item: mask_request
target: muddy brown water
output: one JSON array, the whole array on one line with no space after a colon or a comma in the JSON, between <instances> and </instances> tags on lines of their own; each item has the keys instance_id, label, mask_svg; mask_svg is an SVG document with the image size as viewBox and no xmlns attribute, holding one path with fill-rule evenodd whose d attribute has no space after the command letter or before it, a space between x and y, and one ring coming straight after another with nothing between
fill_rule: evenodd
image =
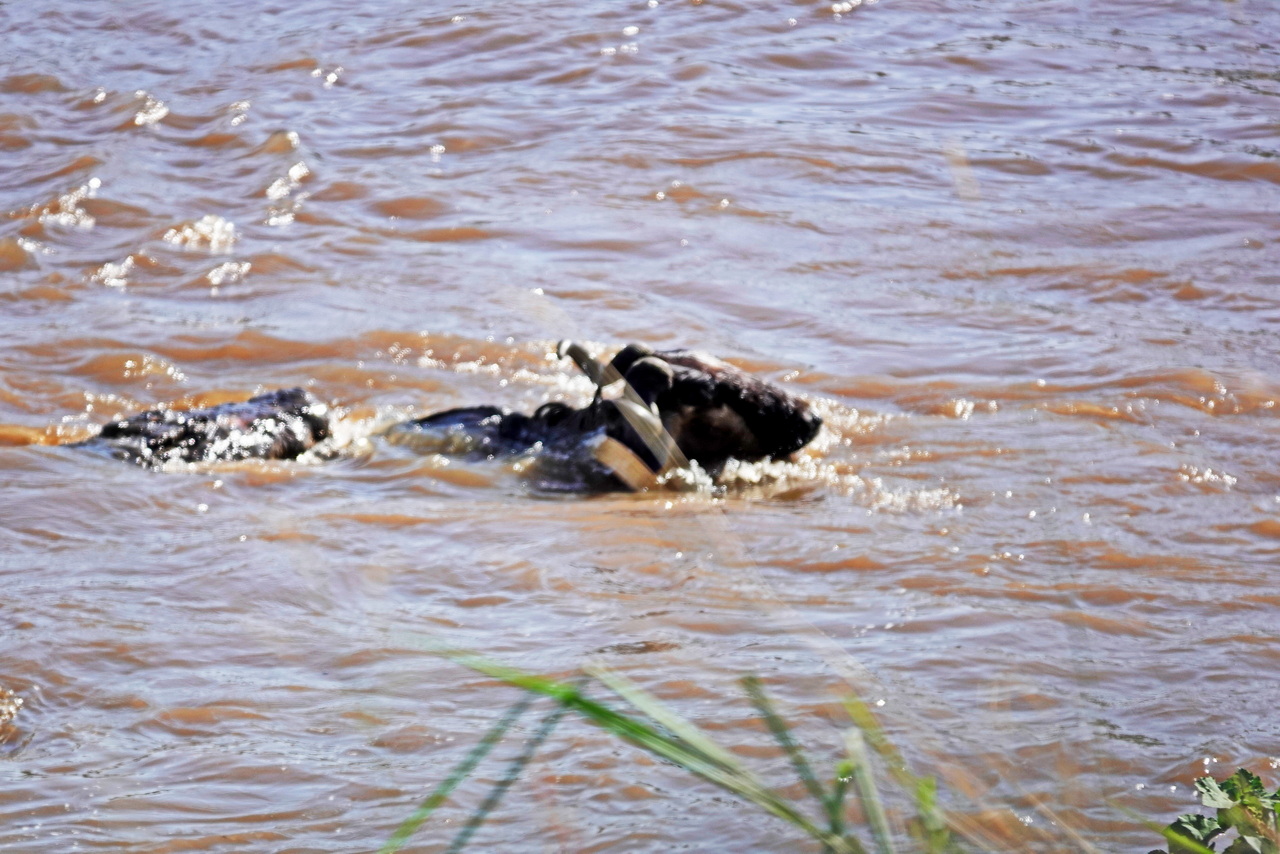
<instances>
[{"instance_id":1,"label":"muddy brown water","mask_svg":"<svg viewBox=\"0 0 1280 854\"><path fill-rule=\"evenodd\" d=\"M1126 809L1162 822L1193 805L1192 778L1246 764L1275 783L1280 757L1280 474L1276 332L1280 318L1280 15L1264 0L758 2L567 2L487 4L26 1L0 5L0 690L0 849L7 851L356 851L376 848L514 699L512 692L429 653L433 639L561 677L599 661L636 680L739 752L771 783L804 795L734 681L758 673L824 769L841 757L839 697L851 688L872 703L915 771L935 775L978 850L1147 850L1158 842ZM588 496L545 493L517 467L452 461L390 446L375 433L396 419L460 404L584 401L591 388L549 352L565 336L605 353L631 340L712 351L804 394L827 420L821 438L791 464L741 469L718 490ZM477 838L477 849L525 851L806 850L789 827L584 726L565 722ZM156 475L67 445L109 418L160 404L212 403L299 384L341 409L345 457L325 464L247 465ZM414 840L415 850L439 851L503 768L493 761ZM509 757L537 725L528 721L498 751Z\"/></svg>"}]
</instances>

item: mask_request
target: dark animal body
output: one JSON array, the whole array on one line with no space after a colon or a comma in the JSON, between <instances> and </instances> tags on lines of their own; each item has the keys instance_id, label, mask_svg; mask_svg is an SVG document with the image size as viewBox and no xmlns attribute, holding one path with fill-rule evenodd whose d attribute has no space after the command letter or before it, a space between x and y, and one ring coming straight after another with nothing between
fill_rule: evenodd
<instances>
[{"instance_id":1,"label":"dark animal body","mask_svg":"<svg viewBox=\"0 0 1280 854\"><path fill-rule=\"evenodd\" d=\"M627 417L626 404L615 401L599 401L578 410L560 402L544 404L531 415L491 406L469 407L443 411L393 427L389 434L395 442L397 433L434 433L442 439L441 452L481 457L516 455L537 451L566 454L574 452L577 446L594 437L607 436L623 443L655 471L662 466L662 461L646 444L637 429Z\"/></svg>"},{"instance_id":2,"label":"dark animal body","mask_svg":"<svg viewBox=\"0 0 1280 854\"><path fill-rule=\"evenodd\" d=\"M592 403L578 410L561 403L546 404L530 415L494 407L474 407L444 411L392 428L391 439L441 452L488 456L524 454L537 450L560 458L582 458L581 445L607 438L623 445L652 473L692 461L714 476L731 457L745 462L786 457L815 438L822 421L801 398L713 357L688 351L655 352L635 343L621 350L606 368L576 346L564 341L560 354L571 356L599 387ZM627 389L620 400L603 400L600 391L620 378L627 381ZM417 440L429 436L435 446Z\"/></svg>"},{"instance_id":3,"label":"dark animal body","mask_svg":"<svg viewBox=\"0 0 1280 854\"><path fill-rule=\"evenodd\" d=\"M783 458L803 447L816 436L823 423L803 399L714 357L686 350L654 352L639 344L628 345L610 361L610 369L630 382L637 370L656 360L669 368L672 382L653 396L653 402L663 427L686 459L698 462L705 469L716 474L730 458L746 461Z\"/></svg>"},{"instance_id":4,"label":"dark animal body","mask_svg":"<svg viewBox=\"0 0 1280 854\"><path fill-rule=\"evenodd\" d=\"M430 452L486 458L535 454L559 474L560 489L630 489L667 469L694 462L715 476L730 458L746 461L783 458L812 441L822 424L803 399L715 358L689 351L654 352L639 344L628 345L605 367L576 345L564 341L560 355L569 355L598 383L595 398L581 409L557 402L546 403L530 415L492 406L453 409L396 425L385 434L390 441ZM156 409L105 425L97 436L82 444L102 448L116 457L157 469L169 463L204 463L250 459L295 459L331 435L328 409L300 388L261 394L244 402L190 410ZM602 389L621 379L627 380L622 397L603 399ZM543 483L557 489L554 476Z\"/></svg>"},{"instance_id":5,"label":"dark animal body","mask_svg":"<svg viewBox=\"0 0 1280 854\"><path fill-rule=\"evenodd\" d=\"M97 436L81 444L104 449L113 456L151 468L159 468L168 463L203 463L255 459L295 459L331 434L327 409L303 389L294 388L266 393L245 401L192 410L156 409L106 424Z\"/></svg>"}]
</instances>

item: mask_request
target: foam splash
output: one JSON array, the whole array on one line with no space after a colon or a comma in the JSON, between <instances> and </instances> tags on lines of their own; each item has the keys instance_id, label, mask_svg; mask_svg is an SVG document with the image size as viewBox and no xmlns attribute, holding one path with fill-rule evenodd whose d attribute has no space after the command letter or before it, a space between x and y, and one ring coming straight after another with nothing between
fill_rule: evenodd
<instances>
[{"instance_id":1,"label":"foam splash","mask_svg":"<svg viewBox=\"0 0 1280 854\"><path fill-rule=\"evenodd\" d=\"M34 207L30 213L42 224L47 224L84 229L92 228L97 221L80 205L84 200L95 197L101 186L101 180L95 177L89 179L85 184L60 196L54 201L46 205Z\"/></svg>"},{"instance_id":2,"label":"foam splash","mask_svg":"<svg viewBox=\"0 0 1280 854\"><path fill-rule=\"evenodd\" d=\"M0 732L14 721L24 702L22 698L17 696L13 691L5 688L0 688Z\"/></svg>"},{"instance_id":3,"label":"foam splash","mask_svg":"<svg viewBox=\"0 0 1280 854\"><path fill-rule=\"evenodd\" d=\"M1177 476L1178 480L1184 483L1188 483L1211 490L1222 491L1229 491L1238 483L1238 478L1223 471L1216 471L1210 467L1202 468L1188 464L1183 464L1179 469Z\"/></svg>"},{"instance_id":4,"label":"foam splash","mask_svg":"<svg viewBox=\"0 0 1280 854\"><path fill-rule=\"evenodd\" d=\"M568 363L556 355L554 344L548 344L542 356L545 368L502 358L493 359L485 355L440 354L436 348L427 348L416 360L416 364L423 368L448 371L460 374L486 375L499 378L499 388L514 385L529 387L549 387L560 393L556 399L576 399L583 403L594 394L595 386L586 376L566 368ZM412 352L408 347L387 352L395 363L405 363Z\"/></svg>"},{"instance_id":5,"label":"foam splash","mask_svg":"<svg viewBox=\"0 0 1280 854\"><path fill-rule=\"evenodd\" d=\"M150 354L145 354L139 359L126 359L121 376L126 379L150 376L166 376L180 383L186 382L187 378L184 372L173 363L160 357Z\"/></svg>"},{"instance_id":6,"label":"foam splash","mask_svg":"<svg viewBox=\"0 0 1280 854\"><path fill-rule=\"evenodd\" d=\"M299 192L303 181L311 176L311 171L304 161L298 161L289 167L285 175L272 182L265 190L265 194L270 203L266 224L273 226L281 226L291 224L309 193Z\"/></svg>"},{"instance_id":7,"label":"foam splash","mask_svg":"<svg viewBox=\"0 0 1280 854\"><path fill-rule=\"evenodd\" d=\"M122 289L128 285L128 277L136 265L135 256L129 255L119 262L107 262L90 276L91 280L105 286Z\"/></svg>"},{"instance_id":8,"label":"foam splash","mask_svg":"<svg viewBox=\"0 0 1280 854\"><path fill-rule=\"evenodd\" d=\"M135 97L143 102L141 106L135 114L133 121L135 126L143 127L154 125L164 119L170 112L169 107L162 101L143 90L135 91Z\"/></svg>"},{"instance_id":9,"label":"foam splash","mask_svg":"<svg viewBox=\"0 0 1280 854\"><path fill-rule=\"evenodd\" d=\"M229 261L216 266L205 275L210 284L212 292L216 294L218 288L225 284L236 284L241 282L251 269L251 262L239 262Z\"/></svg>"},{"instance_id":10,"label":"foam splash","mask_svg":"<svg viewBox=\"0 0 1280 854\"><path fill-rule=\"evenodd\" d=\"M948 488L891 488L880 478L863 476L855 463L828 458L822 448L812 445L793 459L750 462L730 460L712 485L711 490L717 495L740 497L767 497L797 490L822 491L854 500L872 512L904 513L961 510L963 506L960 496ZM826 440L830 444L839 445L838 437L832 435Z\"/></svg>"},{"instance_id":11,"label":"foam splash","mask_svg":"<svg viewBox=\"0 0 1280 854\"><path fill-rule=\"evenodd\" d=\"M192 222L184 223L169 229L163 236L164 241L181 248L194 251L206 251L217 254L229 252L237 239L236 230L234 223L219 216L210 214Z\"/></svg>"}]
</instances>

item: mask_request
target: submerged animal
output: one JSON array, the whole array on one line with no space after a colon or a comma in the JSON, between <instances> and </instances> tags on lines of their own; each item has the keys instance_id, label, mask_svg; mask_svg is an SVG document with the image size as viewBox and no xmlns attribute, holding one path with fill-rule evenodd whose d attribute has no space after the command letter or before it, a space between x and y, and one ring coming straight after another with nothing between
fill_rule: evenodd
<instances>
[{"instance_id":1,"label":"submerged animal","mask_svg":"<svg viewBox=\"0 0 1280 854\"><path fill-rule=\"evenodd\" d=\"M717 359L689 351L656 352L636 343L623 348L605 367L580 346L568 341L560 343L558 355L571 357L596 384L596 394L590 404L577 410L562 403L548 403L529 415L497 407L475 407L450 410L398 425L387 435L391 440L443 453L461 453L488 457L536 452L583 466L603 466L611 482L638 489L669 468L694 462L713 475L718 474L729 459L752 461L785 457L814 439L822 421L801 398ZM621 380L626 382L622 398L603 399L603 390Z\"/></svg>"},{"instance_id":2,"label":"submerged animal","mask_svg":"<svg viewBox=\"0 0 1280 854\"><path fill-rule=\"evenodd\" d=\"M606 371L605 381L616 375L630 382L638 369L650 376L663 368L672 378L654 397L653 403L664 429L686 459L698 462L704 469L717 474L730 457L744 462L783 458L807 445L818 433L823 423L803 399L714 357L688 350L654 351L640 344L630 344L615 355Z\"/></svg>"},{"instance_id":3,"label":"submerged animal","mask_svg":"<svg viewBox=\"0 0 1280 854\"><path fill-rule=\"evenodd\" d=\"M263 459L295 459L330 435L329 415L326 407L300 387L261 394L245 401L192 410L154 409L104 425L98 435L79 444L104 449L114 457L151 468L159 468L169 463L200 463Z\"/></svg>"},{"instance_id":4,"label":"submerged animal","mask_svg":"<svg viewBox=\"0 0 1280 854\"><path fill-rule=\"evenodd\" d=\"M559 401L544 404L530 415L494 406L466 407L444 411L396 425L385 434L389 441L432 452L486 458L535 454L541 459L542 484L549 488L572 488L579 486L591 489L640 488L651 474L664 470L671 461L674 447L664 432L654 404L657 395L671 386L670 371L649 371L643 366L631 376L632 383L623 398L603 400L598 385L596 397L586 406L577 409Z\"/></svg>"},{"instance_id":5,"label":"submerged animal","mask_svg":"<svg viewBox=\"0 0 1280 854\"><path fill-rule=\"evenodd\" d=\"M554 488L637 489L653 484L658 475L693 462L715 476L730 458L746 462L785 457L814 439L822 424L803 399L711 356L680 350L656 352L640 344L627 345L604 366L580 346L566 340L557 348L560 357L570 357L597 385L592 401L579 409L560 402L545 403L530 415L491 405L453 409L394 425L385 434L389 441L437 453L483 457L536 455L555 476L543 481ZM118 458L156 469L171 463L207 463L251 459L295 459L332 435L328 409L301 388L259 394L247 401L191 410L155 409L104 425L98 435L81 444L102 448ZM604 389L625 380L621 397L604 398Z\"/></svg>"}]
</instances>

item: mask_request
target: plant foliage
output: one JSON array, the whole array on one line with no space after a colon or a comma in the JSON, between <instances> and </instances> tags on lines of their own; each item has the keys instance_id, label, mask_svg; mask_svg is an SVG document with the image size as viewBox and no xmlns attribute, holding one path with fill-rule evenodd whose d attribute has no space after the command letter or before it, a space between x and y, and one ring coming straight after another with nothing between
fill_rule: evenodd
<instances>
[{"instance_id":1,"label":"plant foliage","mask_svg":"<svg viewBox=\"0 0 1280 854\"><path fill-rule=\"evenodd\" d=\"M936 804L936 783L911 775L864 704L852 698L845 702L855 725L845 732L846 758L838 762L827 785L821 781L757 678L748 676L741 681L745 691L811 797L819 817L811 818L802 807L767 786L734 755L708 737L701 729L621 675L602 667L589 668L586 674L618 696L627 706L621 711L584 695L585 678L572 684L546 679L463 652L437 650L456 662L524 690L526 695L507 712L380 849L381 854L397 852L528 709L534 695L552 698L556 706L544 718L533 737L451 843L448 852L460 851L534 756L535 752L566 712L573 712L622 740L662 758L785 821L821 845L824 854L895 854L890 826L873 777L868 745L878 754L901 787L915 802L917 814L907 825L910 832L925 854L949 854L958 850L946 817ZM862 843L845 825L849 782L870 828L871 845Z\"/></svg>"},{"instance_id":2,"label":"plant foliage","mask_svg":"<svg viewBox=\"0 0 1280 854\"><path fill-rule=\"evenodd\" d=\"M1280 788L1269 793L1259 777L1242 768L1220 782L1208 776L1197 779L1195 785L1204 807L1215 810L1214 816L1187 814L1180 816L1161 832L1169 843L1168 851L1155 850L1150 854L1213 854L1220 837L1233 830L1237 833L1222 854L1280 854L1280 825L1277 820L1280 803Z\"/></svg>"}]
</instances>

